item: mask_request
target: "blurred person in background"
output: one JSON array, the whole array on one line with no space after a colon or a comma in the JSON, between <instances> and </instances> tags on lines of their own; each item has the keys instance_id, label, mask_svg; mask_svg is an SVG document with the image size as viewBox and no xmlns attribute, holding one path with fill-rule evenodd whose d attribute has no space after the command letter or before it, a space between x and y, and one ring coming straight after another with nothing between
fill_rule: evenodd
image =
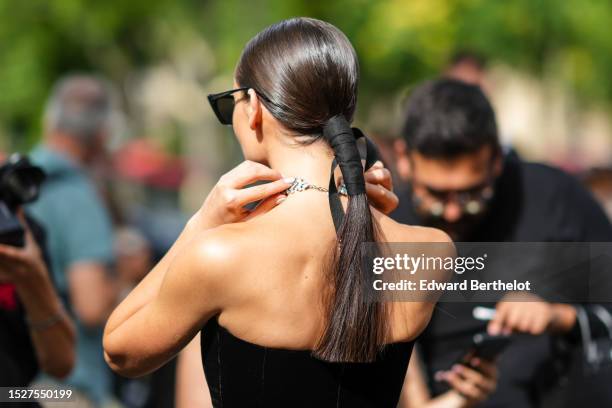
<instances>
[{"instance_id":1,"label":"blurred person in background","mask_svg":"<svg viewBox=\"0 0 612 408\"><path fill-rule=\"evenodd\" d=\"M483 56L475 52L467 50L461 50L454 53L442 73L443 77L452 79L479 86L486 94L490 86L486 79L486 75L487 61ZM409 162L408 157L405 153L406 149L406 144L404 138L396 138L393 143L394 160L388 162L394 162L393 167L396 173L400 176L399 179L394 177L394 181L406 180L410 180L410 170L411 166Z\"/></svg>"},{"instance_id":2,"label":"blurred person in background","mask_svg":"<svg viewBox=\"0 0 612 408\"><path fill-rule=\"evenodd\" d=\"M442 229L457 241L488 242L541 242L552 241L589 242L612 242L612 229L602 209L578 181L559 170L540 164L524 162L516 153L503 151L499 143L494 111L480 87L451 79L439 79L422 84L411 95L403 119L403 133L406 148L399 158L410 163L409 178L402 181L403 187L399 192L400 204L392 216L400 222L432 226ZM474 303L449 303L439 304L428 327L419 340L420 359L424 362L427 383L433 396L441 395L450 388L436 378L436 373L452 366L457 355L464 350L472 335L486 330L492 335L505 333L554 334L577 335L576 310L572 305L547 302L537 298L529 302L499 301L495 314L490 322L475 319L473 315ZM482 406L511 407L537 407L539 396L538 381L538 367L551 358L550 341L544 335L514 342L504 353L498 363L499 378L496 390Z\"/></svg>"},{"instance_id":3,"label":"blurred person in background","mask_svg":"<svg viewBox=\"0 0 612 408\"><path fill-rule=\"evenodd\" d=\"M23 156L15 155L0 167L0 225L2 232L0 245L0 387L25 387L31 382L39 371L60 379L67 376L73 367L75 358L75 329L56 292L48 268L44 231L34 220L25 216L22 207L24 202L36 199L36 194L23 194L25 188L30 192L36 191L44 174L38 169L30 166ZM36 177L30 177L26 172L36 171Z\"/></svg>"},{"instance_id":4,"label":"blurred person in background","mask_svg":"<svg viewBox=\"0 0 612 408\"><path fill-rule=\"evenodd\" d=\"M48 176L41 191L39 200L30 206L29 210L45 227L53 276L58 285L58 289L68 309L75 316L78 337L76 367L65 382L81 392L93 405L101 405L109 395L110 385L110 373L103 360L102 347L102 328L116 301L117 285L109 270L113 257L113 238L110 218L93 183L88 175L88 169L104 156L111 112L111 100L107 84L97 77L86 75L73 75L60 80L55 86L46 104L44 120L44 134L42 142L32 153L32 161L42 167Z\"/></svg>"},{"instance_id":5,"label":"blurred person in background","mask_svg":"<svg viewBox=\"0 0 612 408\"><path fill-rule=\"evenodd\" d=\"M484 88L486 77L486 61L484 57L475 52L464 50L455 53L452 57L448 65L443 74L444 77L458 80Z\"/></svg>"},{"instance_id":6,"label":"blurred person in background","mask_svg":"<svg viewBox=\"0 0 612 408\"><path fill-rule=\"evenodd\" d=\"M115 263L119 289L118 301L124 299L129 293L146 275L152 266L151 248L148 241L138 230L128 226L118 227L115 233L114 245ZM127 379L114 374L114 389L118 399L124 405L130 408L145 407L151 395L150 378Z\"/></svg>"},{"instance_id":7,"label":"blurred person in background","mask_svg":"<svg viewBox=\"0 0 612 408\"><path fill-rule=\"evenodd\" d=\"M497 385L497 369L495 363L474 357L470 362L471 366L460 364L455 364L447 370L441 370L435 374L435 380L447 382L450 390L432 397L426 376L416 348L411 357L404 385L405 392L397 408L471 408L486 400L495 390Z\"/></svg>"},{"instance_id":8,"label":"blurred person in background","mask_svg":"<svg viewBox=\"0 0 612 408\"><path fill-rule=\"evenodd\" d=\"M26 387L41 372L60 380L68 376L73 367L75 359L75 332L73 323L65 311L60 299L55 290L41 251L37 242L42 239L43 233L32 220L27 221L21 214L20 219L26 231L24 247L14 247L0 243L0 387Z\"/></svg>"},{"instance_id":9,"label":"blurred person in background","mask_svg":"<svg viewBox=\"0 0 612 408\"><path fill-rule=\"evenodd\" d=\"M119 300L123 300L146 275L154 264L154 256L150 239L138 229L132 226L120 226L115 233L114 249L116 260L116 269L119 286ZM174 398L174 378L175 372L173 364L168 364L161 369L151 374L141 378L131 379L114 375L114 389L117 400L127 408L148 408L172 406L172 402Z\"/></svg>"},{"instance_id":10,"label":"blurred person in background","mask_svg":"<svg viewBox=\"0 0 612 408\"><path fill-rule=\"evenodd\" d=\"M116 270L119 287L119 300L125 298L129 293L146 275L151 268L153 261L151 248L147 238L136 229L131 227L120 227L115 234L114 247L114 251L116 259Z\"/></svg>"}]
</instances>

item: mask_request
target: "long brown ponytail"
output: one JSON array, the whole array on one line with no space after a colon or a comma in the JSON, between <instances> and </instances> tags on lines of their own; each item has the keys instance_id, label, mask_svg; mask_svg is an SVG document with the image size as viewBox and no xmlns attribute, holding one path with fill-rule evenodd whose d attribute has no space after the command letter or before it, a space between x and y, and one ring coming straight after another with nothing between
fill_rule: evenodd
<instances>
[{"instance_id":1,"label":"long brown ponytail","mask_svg":"<svg viewBox=\"0 0 612 408\"><path fill-rule=\"evenodd\" d=\"M367 290L370 275L362 269L363 243L376 241L376 230L365 191L365 183L358 149L349 124L352 120L356 105L359 68L355 51L346 36L332 24L309 18L295 18L272 25L255 36L244 49L236 70L236 80L240 86L253 88L263 95L262 102L273 116L287 129L299 135L309 135L313 141L323 137L332 147L348 191L348 207L337 234L337 250L333 252L329 277L331 290L326 302L327 317L325 330L313 354L326 361L343 362L365 362L374 360L384 340L385 328L384 306L381 302L369 301Z\"/></svg>"}]
</instances>

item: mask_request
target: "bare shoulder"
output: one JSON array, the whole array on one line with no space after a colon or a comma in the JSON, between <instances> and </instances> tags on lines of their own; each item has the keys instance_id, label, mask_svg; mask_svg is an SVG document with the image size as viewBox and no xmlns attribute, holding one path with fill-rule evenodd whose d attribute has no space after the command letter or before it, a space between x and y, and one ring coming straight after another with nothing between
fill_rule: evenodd
<instances>
[{"instance_id":1,"label":"bare shoulder","mask_svg":"<svg viewBox=\"0 0 612 408\"><path fill-rule=\"evenodd\" d=\"M170 268L179 272L194 285L209 288L220 300L229 299L232 293L229 289L236 286L235 283L240 281L240 276L246 263L247 242L242 226L231 224L204 231L196 235L176 256L173 260Z\"/></svg>"},{"instance_id":2,"label":"bare shoulder","mask_svg":"<svg viewBox=\"0 0 612 408\"><path fill-rule=\"evenodd\" d=\"M383 214L373 212L383 235L379 241L394 243L405 243L410 245L389 247L387 256L394 256L399 251L414 252L431 256L439 256L443 257L455 255L455 248L449 235L439 229L401 224ZM394 339L413 340L424 330L431 318L436 303L436 299L424 296L422 300L405 302L401 301L392 302L392 316ZM428 271L429 278L445 280L438 271Z\"/></svg>"},{"instance_id":3,"label":"bare shoulder","mask_svg":"<svg viewBox=\"0 0 612 408\"><path fill-rule=\"evenodd\" d=\"M236 246L240 244L233 238L237 237L236 230L225 226L215 228L198 233L185 247L177 257L182 257L186 259L196 267L200 267L211 270L211 272L224 269L226 265L234 260L234 255L240 250Z\"/></svg>"},{"instance_id":4,"label":"bare shoulder","mask_svg":"<svg viewBox=\"0 0 612 408\"><path fill-rule=\"evenodd\" d=\"M452 239L446 233L439 229L434 228L410 225L399 223L387 216L377 211L373 211L373 216L377 221L384 235L383 240L389 242L411 242L434 243L452 243Z\"/></svg>"}]
</instances>

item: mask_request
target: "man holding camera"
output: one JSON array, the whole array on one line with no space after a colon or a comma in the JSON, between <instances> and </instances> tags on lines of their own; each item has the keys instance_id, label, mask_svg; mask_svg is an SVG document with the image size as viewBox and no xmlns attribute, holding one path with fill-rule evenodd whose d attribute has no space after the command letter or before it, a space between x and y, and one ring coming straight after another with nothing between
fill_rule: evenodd
<instances>
[{"instance_id":1,"label":"man holding camera","mask_svg":"<svg viewBox=\"0 0 612 408\"><path fill-rule=\"evenodd\" d=\"M98 159L104 157L111 110L111 100L108 88L102 80L90 76L78 75L65 78L56 85L46 105L43 143L32 152L32 161L43 168L47 176L38 201L30 205L29 210L45 227L53 275L63 300L75 318L78 334L76 367L66 382L89 399L92 405L103 404L110 392L110 374L103 360L101 342L103 325L115 302L117 294L116 281L108 271L113 258L112 243L112 227L109 215L87 172Z\"/></svg>"},{"instance_id":2,"label":"man holding camera","mask_svg":"<svg viewBox=\"0 0 612 408\"><path fill-rule=\"evenodd\" d=\"M21 212L19 219L25 227L25 246L20 248L0 243L0 367L0 386L26 386L32 381L39 369L53 377L62 378L66 377L72 369L74 358L74 344L75 338L74 329L54 289L39 247Z\"/></svg>"},{"instance_id":3,"label":"man holding camera","mask_svg":"<svg viewBox=\"0 0 612 408\"><path fill-rule=\"evenodd\" d=\"M27 158L13 154L0 168L0 387L27 387L39 371L60 379L67 376L73 367L75 335L73 324L68 317L54 288L47 267L46 260L40 247L44 248L44 234L38 225L25 217L22 208L25 203L35 200L44 175L40 169L30 164ZM35 404L25 402L16 406L39 406Z\"/></svg>"},{"instance_id":4,"label":"man holding camera","mask_svg":"<svg viewBox=\"0 0 612 408\"><path fill-rule=\"evenodd\" d=\"M602 209L578 182L559 170L540 164L523 162L514 152L504 152L499 143L494 111L479 87L451 79L441 79L424 83L412 92L404 118L403 139L396 148L399 163L410 170L403 193L399 191L400 205L392 215L400 222L433 226L445 230L455 241L472 242L612 242L612 228ZM536 336L510 344L499 363L499 377L497 389L482 406L517 407L533 407L540 403L538 383L543 377L539 371L551 356L550 341L543 334L572 334L576 331L576 309L571 305L547 302L534 296L530 302L516 302L506 297L496 304L488 305L488 316L475 318L475 303L439 303L428 327L421 337L420 356L427 368L430 391L437 396L449 390L443 383L434 379L436 373L448 370L474 334L485 331L492 335L523 333Z\"/></svg>"}]
</instances>

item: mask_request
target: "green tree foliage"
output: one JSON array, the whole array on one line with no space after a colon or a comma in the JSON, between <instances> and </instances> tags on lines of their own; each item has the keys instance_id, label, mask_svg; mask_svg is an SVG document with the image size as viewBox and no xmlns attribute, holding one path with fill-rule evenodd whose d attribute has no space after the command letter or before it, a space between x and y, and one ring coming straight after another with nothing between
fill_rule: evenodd
<instances>
[{"instance_id":1,"label":"green tree foliage","mask_svg":"<svg viewBox=\"0 0 612 408\"><path fill-rule=\"evenodd\" d=\"M378 1L356 0L256 0L252 1L230 0L205 1L189 0L103 0L5 0L0 2L0 137L10 136L14 147L30 146L40 133L40 118L45 98L53 81L68 71L89 70L100 72L120 84L139 69L164 60L181 39L175 32L184 29L207 40L216 57L216 68L219 73L230 73L245 42L266 25L287 17L308 15L332 22L344 31L354 43L362 64L362 106L420 80L437 74L456 49L470 49L481 53L492 60L499 60L543 76L548 74L569 84L587 101L610 103L612 99L612 2L605 0L384 0Z\"/></svg>"}]
</instances>

